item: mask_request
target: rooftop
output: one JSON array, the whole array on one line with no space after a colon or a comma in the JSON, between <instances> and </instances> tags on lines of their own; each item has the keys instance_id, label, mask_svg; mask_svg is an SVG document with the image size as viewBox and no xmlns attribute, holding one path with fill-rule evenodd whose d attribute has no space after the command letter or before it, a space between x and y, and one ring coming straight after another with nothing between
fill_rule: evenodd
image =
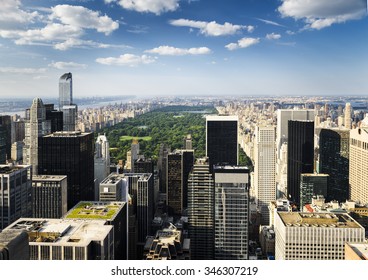
<instances>
[{"instance_id":1,"label":"rooftop","mask_svg":"<svg viewBox=\"0 0 368 280\"><path fill-rule=\"evenodd\" d=\"M18 170L20 170L31 166L29 165L15 165L9 164L11 165L0 165L0 174L10 174Z\"/></svg>"},{"instance_id":2,"label":"rooftop","mask_svg":"<svg viewBox=\"0 0 368 280\"><path fill-rule=\"evenodd\" d=\"M6 229L22 229L27 231L29 238L30 245L33 243L55 243L60 246L87 246L91 241L98 240L104 240L107 235L111 232L113 226L105 225L105 221L93 220L92 221L78 220L50 219L34 218L20 218Z\"/></svg>"},{"instance_id":3,"label":"rooftop","mask_svg":"<svg viewBox=\"0 0 368 280\"><path fill-rule=\"evenodd\" d=\"M64 217L66 219L83 219L104 220L114 220L119 211L125 206L125 202L100 202L102 201L92 202L84 201L80 202L70 210L68 212Z\"/></svg>"},{"instance_id":4,"label":"rooftop","mask_svg":"<svg viewBox=\"0 0 368 280\"><path fill-rule=\"evenodd\" d=\"M206 116L206 121L238 121L238 116L218 115L210 115Z\"/></svg>"},{"instance_id":5,"label":"rooftop","mask_svg":"<svg viewBox=\"0 0 368 280\"><path fill-rule=\"evenodd\" d=\"M368 260L368 243L347 243L346 245L350 247L361 259Z\"/></svg>"},{"instance_id":6,"label":"rooftop","mask_svg":"<svg viewBox=\"0 0 368 280\"><path fill-rule=\"evenodd\" d=\"M86 133L79 131L59 131L43 136L44 137L81 137L87 135L92 133L90 132L84 132Z\"/></svg>"},{"instance_id":7,"label":"rooftop","mask_svg":"<svg viewBox=\"0 0 368 280\"><path fill-rule=\"evenodd\" d=\"M362 226L358 223L346 213L319 213L297 212L277 212L286 227L315 227L328 228L326 227L335 228L362 228Z\"/></svg>"},{"instance_id":8,"label":"rooftop","mask_svg":"<svg viewBox=\"0 0 368 280\"><path fill-rule=\"evenodd\" d=\"M32 177L32 181L61 181L67 178L67 176L63 175L33 175Z\"/></svg>"}]
</instances>

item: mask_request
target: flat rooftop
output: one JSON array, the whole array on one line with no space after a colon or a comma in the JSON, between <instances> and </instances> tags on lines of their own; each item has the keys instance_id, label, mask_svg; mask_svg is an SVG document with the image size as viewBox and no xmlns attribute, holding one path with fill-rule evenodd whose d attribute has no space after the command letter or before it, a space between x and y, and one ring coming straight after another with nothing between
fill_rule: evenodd
<instances>
[{"instance_id":1,"label":"flat rooftop","mask_svg":"<svg viewBox=\"0 0 368 280\"><path fill-rule=\"evenodd\" d=\"M363 227L359 224L346 213L325 213L293 212L277 212L286 227L315 227L328 228L326 227L335 228L361 228Z\"/></svg>"},{"instance_id":2,"label":"flat rooftop","mask_svg":"<svg viewBox=\"0 0 368 280\"><path fill-rule=\"evenodd\" d=\"M329 174L317 173L302 173L301 175L305 177L329 177Z\"/></svg>"},{"instance_id":3,"label":"flat rooftop","mask_svg":"<svg viewBox=\"0 0 368 280\"><path fill-rule=\"evenodd\" d=\"M67 176L65 175L33 175L32 177L32 181L54 181L58 182L63 180L67 178Z\"/></svg>"},{"instance_id":4,"label":"flat rooftop","mask_svg":"<svg viewBox=\"0 0 368 280\"><path fill-rule=\"evenodd\" d=\"M43 136L44 137L81 137L87 135L92 133L90 132L72 131L59 131Z\"/></svg>"},{"instance_id":5,"label":"flat rooftop","mask_svg":"<svg viewBox=\"0 0 368 280\"><path fill-rule=\"evenodd\" d=\"M104 240L114 227L106 224L105 226L105 221L99 220L76 220L54 219L30 218L21 218L6 228L9 229L20 229L24 230L28 233L30 245L33 243L53 243L59 246L87 246L92 241Z\"/></svg>"},{"instance_id":6,"label":"flat rooftop","mask_svg":"<svg viewBox=\"0 0 368 280\"><path fill-rule=\"evenodd\" d=\"M25 168L30 167L30 165L13 165L9 164L11 165L0 165L0 174L10 174L14 172Z\"/></svg>"},{"instance_id":7,"label":"flat rooftop","mask_svg":"<svg viewBox=\"0 0 368 280\"><path fill-rule=\"evenodd\" d=\"M206 121L238 121L238 116L231 115L233 116L225 115L209 115L207 116L206 117Z\"/></svg>"},{"instance_id":8,"label":"flat rooftop","mask_svg":"<svg viewBox=\"0 0 368 280\"><path fill-rule=\"evenodd\" d=\"M363 259L368 260L368 243L347 243L347 247L348 245L359 257Z\"/></svg>"},{"instance_id":9,"label":"flat rooftop","mask_svg":"<svg viewBox=\"0 0 368 280\"><path fill-rule=\"evenodd\" d=\"M109 220L114 220L116 216L125 205L127 203L118 201L114 202L89 201L88 201L81 201L75 206L70 210L68 211L64 217L66 219L76 219Z\"/></svg>"}]
</instances>

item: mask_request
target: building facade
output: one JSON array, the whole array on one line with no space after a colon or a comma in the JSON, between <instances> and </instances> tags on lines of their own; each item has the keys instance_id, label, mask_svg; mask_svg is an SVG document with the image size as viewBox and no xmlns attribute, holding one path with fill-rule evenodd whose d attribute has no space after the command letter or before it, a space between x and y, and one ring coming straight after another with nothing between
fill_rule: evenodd
<instances>
[{"instance_id":1,"label":"building facade","mask_svg":"<svg viewBox=\"0 0 368 280\"><path fill-rule=\"evenodd\" d=\"M0 165L0 230L5 228L16 220L21 217L32 217L32 171L30 165L18 165L16 166Z\"/></svg>"},{"instance_id":2,"label":"building facade","mask_svg":"<svg viewBox=\"0 0 368 280\"><path fill-rule=\"evenodd\" d=\"M303 173L301 174L300 193L300 209L303 209L304 205L312 203L312 198L315 196L322 196L326 198L328 193L328 186L329 174Z\"/></svg>"},{"instance_id":3,"label":"building facade","mask_svg":"<svg viewBox=\"0 0 368 280\"><path fill-rule=\"evenodd\" d=\"M208 158L203 158L197 160L193 167L188 180L188 227L191 244L191 253L192 259L210 260L214 259L214 228L215 224L214 215L214 200L215 196L214 187L214 181L212 175L209 171L209 165Z\"/></svg>"},{"instance_id":4,"label":"building facade","mask_svg":"<svg viewBox=\"0 0 368 280\"><path fill-rule=\"evenodd\" d=\"M68 186L67 193L68 209L70 209L80 201L84 200L89 201L93 200L94 196L94 141L92 133L70 132L57 132L40 138L39 141L39 174L44 175L66 175Z\"/></svg>"},{"instance_id":5,"label":"building facade","mask_svg":"<svg viewBox=\"0 0 368 280\"><path fill-rule=\"evenodd\" d=\"M32 177L32 201L33 216L31 217L38 218L60 218L67 213L67 176L55 175L36 175Z\"/></svg>"},{"instance_id":6,"label":"building facade","mask_svg":"<svg viewBox=\"0 0 368 280\"><path fill-rule=\"evenodd\" d=\"M63 112L63 131L75 131L76 129L78 109L77 105L73 103L73 92L72 73L65 73L60 77L59 82L59 111Z\"/></svg>"},{"instance_id":7,"label":"building facade","mask_svg":"<svg viewBox=\"0 0 368 280\"><path fill-rule=\"evenodd\" d=\"M214 166L215 200L215 260L240 259L248 259L248 229L249 207L249 169L245 167L231 166Z\"/></svg>"}]
</instances>

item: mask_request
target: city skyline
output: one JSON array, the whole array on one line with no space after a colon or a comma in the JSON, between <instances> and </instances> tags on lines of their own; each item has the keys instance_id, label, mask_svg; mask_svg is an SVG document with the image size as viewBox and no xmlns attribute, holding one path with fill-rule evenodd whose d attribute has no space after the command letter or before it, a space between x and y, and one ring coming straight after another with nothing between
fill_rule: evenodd
<instances>
[{"instance_id":1,"label":"city skyline","mask_svg":"<svg viewBox=\"0 0 368 280\"><path fill-rule=\"evenodd\" d=\"M75 97L134 94L140 97L172 95L309 95L362 95L367 92L368 86L364 78L368 73L368 68L364 63L368 57L364 47L368 40L368 24L366 18L366 0L337 1L317 0L308 3L295 0L240 1L176 0L135 1L123 0L90 1L86 0L67 0L61 1L3 0L0 16L0 97L57 97L58 91L55 81L65 72L72 72L75 79L74 89Z\"/></svg>"}]
</instances>

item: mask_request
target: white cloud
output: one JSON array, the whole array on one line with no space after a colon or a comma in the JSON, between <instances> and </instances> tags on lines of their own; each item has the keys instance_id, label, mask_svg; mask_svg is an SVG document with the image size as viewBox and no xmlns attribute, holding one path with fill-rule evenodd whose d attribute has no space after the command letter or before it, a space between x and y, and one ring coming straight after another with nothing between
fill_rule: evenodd
<instances>
[{"instance_id":1,"label":"white cloud","mask_svg":"<svg viewBox=\"0 0 368 280\"><path fill-rule=\"evenodd\" d=\"M95 62L106 65L128 66L132 67L137 66L141 64L148 64L152 63L156 61L156 58L145 55L139 56L132 54L124 54L117 57L97 58Z\"/></svg>"},{"instance_id":2,"label":"white cloud","mask_svg":"<svg viewBox=\"0 0 368 280\"><path fill-rule=\"evenodd\" d=\"M178 19L176 20L170 20L170 24L174 26L186 27L195 28L199 29L201 34L208 36L217 36L232 35L245 28L250 33L254 31L254 26L236 25L226 22L223 24L219 24L215 21L208 22L202 21L196 21L185 19Z\"/></svg>"},{"instance_id":3,"label":"white cloud","mask_svg":"<svg viewBox=\"0 0 368 280\"><path fill-rule=\"evenodd\" d=\"M262 19L260 18L255 18L258 20L267 24L268 24L281 27L285 27L285 26L273 21L269 20Z\"/></svg>"},{"instance_id":4,"label":"white cloud","mask_svg":"<svg viewBox=\"0 0 368 280\"><path fill-rule=\"evenodd\" d=\"M311 0L307 1L297 0L282 0L282 3L278 10L283 17L292 17L298 20L303 19L306 23L305 28L320 29L330 26L336 23L342 23L349 20L360 19L366 15L367 5L366 0L348 0L350 1L342 0Z\"/></svg>"},{"instance_id":5,"label":"white cloud","mask_svg":"<svg viewBox=\"0 0 368 280\"><path fill-rule=\"evenodd\" d=\"M0 67L0 73L4 73L21 74L39 74L47 72L45 68L26 68L8 67Z\"/></svg>"},{"instance_id":6,"label":"white cloud","mask_svg":"<svg viewBox=\"0 0 368 280\"><path fill-rule=\"evenodd\" d=\"M20 24L25 24L33 22L37 17L38 13L34 11L35 12L28 12L21 8L21 1L19 0L1 0L0 19L0 23L1 29L12 29Z\"/></svg>"},{"instance_id":7,"label":"white cloud","mask_svg":"<svg viewBox=\"0 0 368 280\"><path fill-rule=\"evenodd\" d=\"M231 51L234 50L241 48L246 48L259 43L260 41L260 39L258 38L254 38L246 37L239 40L235 43L231 43L225 46L227 49Z\"/></svg>"},{"instance_id":8,"label":"white cloud","mask_svg":"<svg viewBox=\"0 0 368 280\"><path fill-rule=\"evenodd\" d=\"M159 15L165 12L174 11L179 8L179 1L181 0L119 0L118 2L123 9L133 10L139 12L148 12L153 13L157 15ZM107 2L113 2L110 0L104 1Z\"/></svg>"},{"instance_id":9,"label":"white cloud","mask_svg":"<svg viewBox=\"0 0 368 280\"><path fill-rule=\"evenodd\" d=\"M105 33L107 35L119 28L119 23L116 21L114 21L109 17L107 15L101 16L99 12L90 10L86 8L81 6L62 5L58 5L51 8L52 12L50 19L54 20L54 19L58 20L63 24L81 28L91 29L95 29L99 32Z\"/></svg>"},{"instance_id":10,"label":"white cloud","mask_svg":"<svg viewBox=\"0 0 368 280\"><path fill-rule=\"evenodd\" d=\"M281 38L281 35L280 34L270 33L272 34L267 34L266 37L268 40L277 40Z\"/></svg>"},{"instance_id":11,"label":"white cloud","mask_svg":"<svg viewBox=\"0 0 368 280\"><path fill-rule=\"evenodd\" d=\"M186 49L188 48L178 48L170 46L160 46L158 47L150 50L146 50L145 52L150 53L162 55L176 56L189 55L200 55L212 53L210 49L206 47L192 48Z\"/></svg>"},{"instance_id":12,"label":"white cloud","mask_svg":"<svg viewBox=\"0 0 368 280\"><path fill-rule=\"evenodd\" d=\"M288 30L285 32L289 35L295 35L295 32L290 30Z\"/></svg>"},{"instance_id":13,"label":"white cloud","mask_svg":"<svg viewBox=\"0 0 368 280\"><path fill-rule=\"evenodd\" d=\"M59 43L58 43L53 46L54 48L55 49L64 51L73 48L99 48L103 49L110 48L130 48L130 47L126 45L122 45L106 44L93 41L89 40L83 40L76 38L71 38Z\"/></svg>"},{"instance_id":14,"label":"white cloud","mask_svg":"<svg viewBox=\"0 0 368 280\"><path fill-rule=\"evenodd\" d=\"M86 69L87 67L87 65L85 64L81 64L73 62L64 62L60 61L58 62L53 62L47 66L62 70L66 69Z\"/></svg>"}]
</instances>

